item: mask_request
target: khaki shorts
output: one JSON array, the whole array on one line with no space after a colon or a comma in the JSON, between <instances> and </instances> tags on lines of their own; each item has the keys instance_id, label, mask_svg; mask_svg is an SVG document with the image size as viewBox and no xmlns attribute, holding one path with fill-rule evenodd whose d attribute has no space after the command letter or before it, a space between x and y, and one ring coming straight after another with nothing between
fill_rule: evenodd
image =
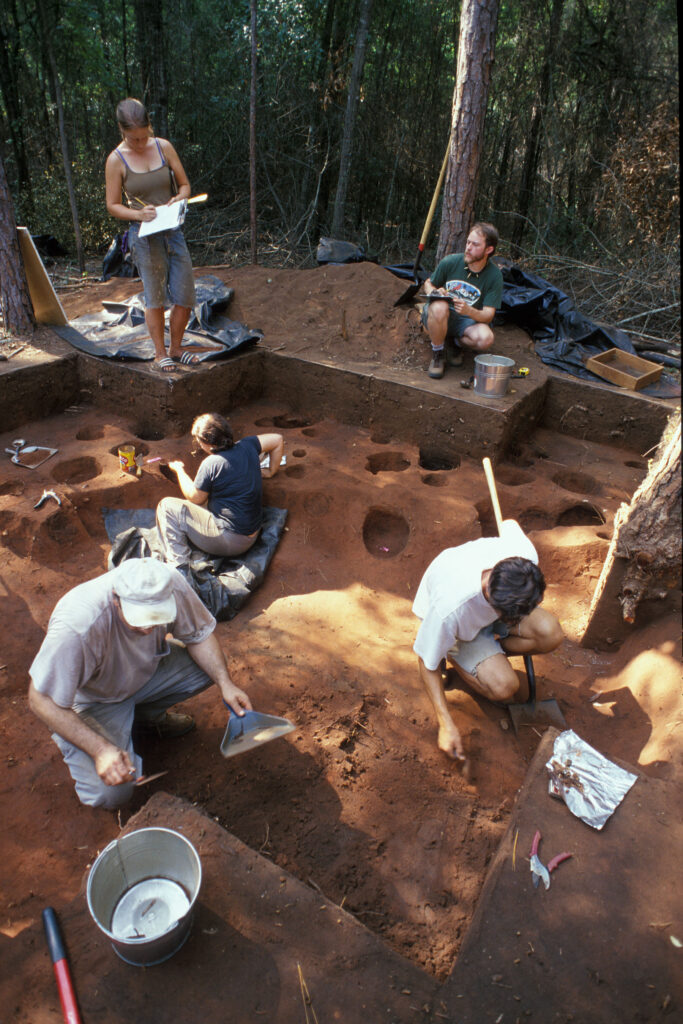
<instances>
[{"instance_id":1,"label":"khaki shorts","mask_svg":"<svg viewBox=\"0 0 683 1024\"><path fill-rule=\"evenodd\" d=\"M476 679L478 667L485 660L497 654L506 654L499 640L509 636L509 626L500 619L490 625L485 627L470 641L457 641L447 653L447 658Z\"/></svg>"}]
</instances>

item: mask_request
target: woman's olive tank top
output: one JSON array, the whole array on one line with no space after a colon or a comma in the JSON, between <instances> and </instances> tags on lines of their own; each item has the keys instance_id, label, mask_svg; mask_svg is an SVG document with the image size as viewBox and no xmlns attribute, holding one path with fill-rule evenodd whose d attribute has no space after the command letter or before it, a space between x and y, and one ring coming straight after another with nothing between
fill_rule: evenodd
<instances>
[{"instance_id":1,"label":"woman's olive tank top","mask_svg":"<svg viewBox=\"0 0 683 1024\"><path fill-rule=\"evenodd\" d=\"M131 169L117 147L114 151L124 164L124 172L123 176L124 190L130 206L140 209L140 203L134 202L136 198L142 200L144 204L158 206L167 204L172 195L170 171L158 141L154 139L163 164L159 168L146 172L137 172Z\"/></svg>"}]
</instances>

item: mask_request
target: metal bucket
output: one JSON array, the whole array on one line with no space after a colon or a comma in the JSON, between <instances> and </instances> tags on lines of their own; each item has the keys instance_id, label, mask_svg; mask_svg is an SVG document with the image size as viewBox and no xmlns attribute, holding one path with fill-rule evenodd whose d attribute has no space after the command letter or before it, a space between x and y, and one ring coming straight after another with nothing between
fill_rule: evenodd
<instances>
[{"instance_id":1,"label":"metal bucket","mask_svg":"<svg viewBox=\"0 0 683 1024\"><path fill-rule=\"evenodd\" d=\"M475 370L474 391L478 394L488 397L501 397L506 394L509 382L515 363L512 359L502 356L484 354L475 356Z\"/></svg>"},{"instance_id":2,"label":"metal bucket","mask_svg":"<svg viewBox=\"0 0 683 1024\"><path fill-rule=\"evenodd\" d=\"M129 964L149 966L162 963L180 949L189 935L194 907L201 884L201 862L193 845L181 834L165 828L144 828L128 834L110 843L100 854L90 870L87 886L87 901L89 910L96 924L109 939L117 955Z\"/></svg>"}]
</instances>

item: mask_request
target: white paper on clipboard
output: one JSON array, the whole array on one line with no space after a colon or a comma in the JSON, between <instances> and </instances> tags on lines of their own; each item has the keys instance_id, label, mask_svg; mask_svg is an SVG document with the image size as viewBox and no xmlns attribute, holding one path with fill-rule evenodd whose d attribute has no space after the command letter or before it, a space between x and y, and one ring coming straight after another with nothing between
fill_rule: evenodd
<instances>
[{"instance_id":1,"label":"white paper on clipboard","mask_svg":"<svg viewBox=\"0 0 683 1024\"><path fill-rule=\"evenodd\" d=\"M160 231L171 230L181 226L184 222L187 206L186 200L182 200L169 206L165 205L156 207L156 217L151 221L144 221L140 222L139 237L143 237Z\"/></svg>"}]
</instances>

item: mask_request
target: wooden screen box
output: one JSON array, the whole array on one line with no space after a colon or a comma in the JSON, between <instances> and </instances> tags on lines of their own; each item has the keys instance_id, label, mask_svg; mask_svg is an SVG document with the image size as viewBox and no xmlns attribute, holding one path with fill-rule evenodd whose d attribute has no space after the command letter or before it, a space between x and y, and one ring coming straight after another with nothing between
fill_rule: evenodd
<instances>
[{"instance_id":1,"label":"wooden screen box","mask_svg":"<svg viewBox=\"0 0 683 1024\"><path fill-rule=\"evenodd\" d=\"M587 369L616 385L633 390L638 390L658 380L662 372L662 367L648 360L617 348L613 348L596 356L588 358L585 363Z\"/></svg>"}]
</instances>

